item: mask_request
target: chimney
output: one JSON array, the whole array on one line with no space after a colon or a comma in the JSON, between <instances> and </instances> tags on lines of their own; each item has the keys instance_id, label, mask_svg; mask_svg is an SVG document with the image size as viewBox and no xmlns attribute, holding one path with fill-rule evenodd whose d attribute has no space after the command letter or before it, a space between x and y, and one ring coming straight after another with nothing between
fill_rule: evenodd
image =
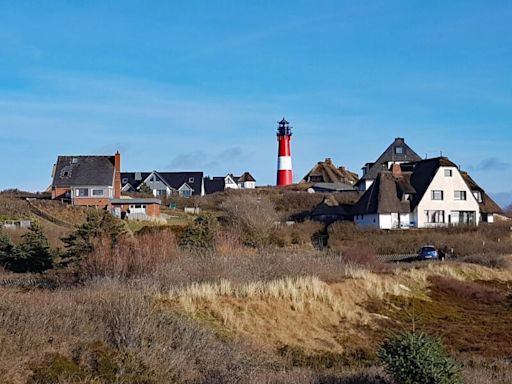
<instances>
[{"instance_id":1,"label":"chimney","mask_svg":"<svg viewBox=\"0 0 512 384\"><path fill-rule=\"evenodd\" d=\"M402 175L402 172L401 167L399 163L393 163L392 168L392 172L393 176L397 177Z\"/></svg>"},{"instance_id":2,"label":"chimney","mask_svg":"<svg viewBox=\"0 0 512 384\"><path fill-rule=\"evenodd\" d=\"M118 150L115 155L115 167L114 188L114 198L118 200L121 196L121 156Z\"/></svg>"},{"instance_id":3,"label":"chimney","mask_svg":"<svg viewBox=\"0 0 512 384\"><path fill-rule=\"evenodd\" d=\"M330 165L334 164L332 162L332 159L330 158L326 158L325 160L325 164L330 166Z\"/></svg>"}]
</instances>

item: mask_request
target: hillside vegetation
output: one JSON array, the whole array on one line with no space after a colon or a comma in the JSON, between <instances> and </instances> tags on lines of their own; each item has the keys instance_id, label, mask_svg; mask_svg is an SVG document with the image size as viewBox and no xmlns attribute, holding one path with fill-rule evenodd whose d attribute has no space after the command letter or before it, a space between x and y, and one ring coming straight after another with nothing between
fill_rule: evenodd
<instances>
[{"instance_id":1,"label":"hillside vegetation","mask_svg":"<svg viewBox=\"0 0 512 384\"><path fill-rule=\"evenodd\" d=\"M52 263L40 274L0 272L0 382L9 384L28 383L125 383L299 383L393 384L391 379L384 371L377 352L386 339L406 331L438 336L462 372L465 384L512 383L512 242L508 225L402 232L364 231L343 223L324 228L320 223L306 222L289 226L276 224L280 214L273 202L262 197L235 194L212 210L178 225L130 227L101 209L60 216L78 224L63 236L60 247L51 247ZM454 248L454 258L444 262L384 264L375 255L384 252L412 252L425 242ZM39 248L29 247L31 239L45 245L42 232L33 230L30 236L19 237L19 245L10 243L10 236L0 235L0 260L15 259L28 249L37 261ZM318 236L328 236L328 247L318 247ZM54 210L41 204L41 209Z\"/></svg>"}]
</instances>

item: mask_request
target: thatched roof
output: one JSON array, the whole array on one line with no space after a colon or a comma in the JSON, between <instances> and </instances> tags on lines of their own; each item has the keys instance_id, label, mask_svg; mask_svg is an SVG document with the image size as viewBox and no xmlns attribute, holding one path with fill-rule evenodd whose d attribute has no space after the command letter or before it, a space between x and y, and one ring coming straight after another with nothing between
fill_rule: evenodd
<instances>
[{"instance_id":1,"label":"thatched roof","mask_svg":"<svg viewBox=\"0 0 512 384\"><path fill-rule=\"evenodd\" d=\"M481 192L480 193L482 201L479 203L481 213L488 213L486 214L493 213L501 214L504 212L493 199L473 180L467 172L461 172L461 174L466 183L472 192L475 191Z\"/></svg>"},{"instance_id":2,"label":"thatched roof","mask_svg":"<svg viewBox=\"0 0 512 384\"><path fill-rule=\"evenodd\" d=\"M377 178L363 195L354 208L354 214L372 214L395 213L407 213L411 212L410 200L405 199L405 195L415 192L414 188L410 184L410 175L403 174L399 176L394 175L390 172L382 172L377 175Z\"/></svg>"},{"instance_id":3,"label":"thatched roof","mask_svg":"<svg viewBox=\"0 0 512 384\"><path fill-rule=\"evenodd\" d=\"M344 167L338 167L334 164L330 158L326 158L325 161L321 161L316 164L304 177L301 182L304 183L314 182L323 183L342 183L354 185L359 179L357 174L348 170Z\"/></svg>"}]
</instances>

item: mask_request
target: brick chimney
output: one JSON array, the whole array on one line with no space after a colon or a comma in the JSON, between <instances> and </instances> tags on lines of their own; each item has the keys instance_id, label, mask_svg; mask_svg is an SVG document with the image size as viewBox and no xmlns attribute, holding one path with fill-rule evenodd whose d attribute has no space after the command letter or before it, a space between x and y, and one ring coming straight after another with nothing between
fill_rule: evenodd
<instances>
[{"instance_id":1,"label":"brick chimney","mask_svg":"<svg viewBox=\"0 0 512 384\"><path fill-rule=\"evenodd\" d=\"M397 177L402 175L402 172L401 167L399 163L393 163L392 168L392 172L393 176Z\"/></svg>"},{"instance_id":2,"label":"brick chimney","mask_svg":"<svg viewBox=\"0 0 512 384\"><path fill-rule=\"evenodd\" d=\"M121 156L118 150L115 155L115 167L114 188L114 198L118 200L121 196Z\"/></svg>"}]
</instances>

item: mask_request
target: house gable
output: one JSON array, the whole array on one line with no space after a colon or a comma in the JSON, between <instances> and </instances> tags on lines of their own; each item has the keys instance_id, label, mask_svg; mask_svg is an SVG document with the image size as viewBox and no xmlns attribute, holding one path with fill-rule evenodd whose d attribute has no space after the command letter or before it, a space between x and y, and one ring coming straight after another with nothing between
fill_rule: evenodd
<instances>
[{"instance_id":1,"label":"house gable","mask_svg":"<svg viewBox=\"0 0 512 384\"><path fill-rule=\"evenodd\" d=\"M421 196L417 196L417 201L415 201L415 213L418 227L426 227L436 225L462 224L459 219L460 212L467 212L468 217L474 215L469 223L478 225L479 219L479 206L477 201L458 169L458 167L444 158L440 158L439 166L435 169L433 177L422 190Z\"/></svg>"}]
</instances>

